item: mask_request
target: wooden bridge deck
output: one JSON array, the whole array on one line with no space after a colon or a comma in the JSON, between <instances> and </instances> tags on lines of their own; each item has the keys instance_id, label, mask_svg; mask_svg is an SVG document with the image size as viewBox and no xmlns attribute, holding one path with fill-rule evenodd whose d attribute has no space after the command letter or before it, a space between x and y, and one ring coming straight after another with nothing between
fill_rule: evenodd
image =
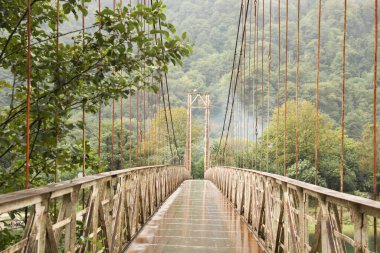
<instances>
[{"instance_id":1,"label":"wooden bridge deck","mask_svg":"<svg viewBox=\"0 0 380 253\"><path fill-rule=\"evenodd\" d=\"M245 223L241 219L229 202L216 187L212 182L204 180L187 180L168 199L137 236L131 243L125 252L129 253L146 252L164 253L175 252L179 252L183 253L192 252L216 252L220 253L245 252L261 252L257 244L255 239Z\"/></svg>"}]
</instances>

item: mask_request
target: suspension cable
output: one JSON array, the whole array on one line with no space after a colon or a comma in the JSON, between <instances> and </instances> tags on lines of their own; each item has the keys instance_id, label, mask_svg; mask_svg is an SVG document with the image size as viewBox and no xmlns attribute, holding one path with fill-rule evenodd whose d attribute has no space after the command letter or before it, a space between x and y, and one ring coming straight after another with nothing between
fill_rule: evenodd
<instances>
[{"instance_id":1,"label":"suspension cable","mask_svg":"<svg viewBox=\"0 0 380 253\"><path fill-rule=\"evenodd\" d=\"M167 98L169 113L171 125L173 140L175 149L176 149L177 158L180 159L178 150L178 146L175 133L174 126L173 118L172 114L170 98L170 94L168 84L167 75L168 74L164 73L164 77L166 89ZM173 153L172 156L173 158Z\"/></svg>"},{"instance_id":2,"label":"suspension cable","mask_svg":"<svg viewBox=\"0 0 380 253\"><path fill-rule=\"evenodd\" d=\"M129 95L129 165L131 168L132 164L132 131L133 133L132 124L132 97L130 92Z\"/></svg>"},{"instance_id":3,"label":"suspension cable","mask_svg":"<svg viewBox=\"0 0 380 253\"><path fill-rule=\"evenodd\" d=\"M30 120L31 102L30 104L31 98L31 9L31 0L27 0L27 7L28 11L27 16L27 42L28 46L27 55L27 101L26 122L26 165L25 184L25 188L28 189L29 187L30 165Z\"/></svg>"},{"instance_id":4,"label":"suspension cable","mask_svg":"<svg viewBox=\"0 0 380 253\"><path fill-rule=\"evenodd\" d=\"M152 154L151 151L151 144L152 146L151 137L152 128L151 125L151 99L149 91L148 93L147 103L148 109L147 108L148 116L148 155L147 153L148 161L148 165L150 165L150 158Z\"/></svg>"},{"instance_id":5,"label":"suspension cable","mask_svg":"<svg viewBox=\"0 0 380 253\"><path fill-rule=\"evenodd\" d=\"M377 195L377 80L378 50L378 0L375 0L375 22L374 29L375 37L374 42L375 40L374 67L374 75L373 96L373 157L373 198L376 199Z\"/></svg>"},{"instance_id":6,"label":"suspension cable","mask_svg":"<svg viewBox=\"0 0 380 253\"><path fill-rule=\"evenodd\" d=\"M143 143L143 158L145 161L146 157L146 90L144 87L143 94L143 129L142 133ZM143 23L143 27L145 33L146 31L146 22L144 18ZM146 65L144 61L143 71L145 74ZM146 0L140 2L145 5L146 5ZM146 77L144 77L144 80L146 80Z\"/></svg>"},{"instance_id":7,"label":"suspension cable","mask_svg":"<svg viewBox=\"0 0 380 253\"><path fill-rule=\"evenodd\" d=\"M170 94L168 84L167 74L168 73L164 72L164 80L166 88L167 100L168 105L169 113L171 124L172 133L174 145L176 150L177 158L180 159L178 150L178 146L174 128L173 118L172 114L170 98ZM172 158L174 157L171 145L170 138L169 139L169 143L172 156ZM158 19L159 28L161 31L161 18ZM166 107L165 102L164 100L165 114L166 119L167 121L166 111ZM161 40L161 44L163 41L163 36L161 32L160 36ZM170 131L169 133L168 131L169 137L170 135ZM165 97L162 98L165 100ZM158 2L158 0L155 1ZM168 130L169 131L169 127Z\"/></svg>"},{"instance_id":8,"label":"suspension cable","mask_svg":"<svg viewBox=\"0 0 380 253\"><path fill-rule=\"evenodd\" d=\"M144 160L146 157L146 126L146 90L144 90L143 95L143 135L142 133L143 141L143 154Z\"/></svg>"},{"instance_id":9,"label":"suspension cable","mask_svg":"<svg viewBox=\"0 0 380 253\"><path fill-rule=\"evenodd\" d=\"M315 139L315 185L319 184L318 183L318 158L319 138L319 85L320 65L320 57L321 37L321 14L322 16L321 9L321 4L322 6L321 0L318 0L318 41L317 54L316 83L316 118Z\"/></svg>"},{"instance_id":10,"label":"suspension cable","mask_svg":"<svg viewBox=\"0 0 380 253\"><path fill-rule=\"evenodd\" d=\"M248 87L250 86L251 80L251 74L252 70L251 61L252 43L252 23L253 9L253 5L250 9L250 13L249 28L249 32L250 36L249 40L248 57L248 65L249 74L248 83ZM252 95L252 110L254 110L253 103L254 105L254 98ZM249 152L249 148L247 145L247 159L249 159L248 156ZM248 123L247 131L249 131L250 127L249 126L250 124ZM253 129L254 122L252 117L252 127ZM252 136L252 144L253 142L253 134ZM249 115L247 117L249 121ZM248 137L248 132L247 134L247 139ZM248 114L249 114L249 110L248 109ZM253 162L253 159L252 160Z\"/></svg>"},{"instance_id":11,"label":"suspension cable","mask_svg":"<svg viewBox=\"0 0 380 253\"><path fill-rule=\"evenodd\" d=\"M269 169L269 133L270 126L269 128L270 112L270 98L271 94L270 90L271 84L271 60L272 40L272 0L270 0L270 8L269 12L270 14L269 21L270 25L269 32L269 40L268 59L268 85L267 90L268 94L267 107L267 133L266 158L266 170L268 173Z\"/></svg>"},{"instance_id":12,"label":"suspension cable","mask_svg":"<svg viewBox=\"0 0 380 253\"><path fill-rule=\"evenodd\" d=\"M229 119L227 131L225 144L223 150L223 155L225 152L226 146L228 141L229 131L231 123L234 106L238 79L240 71L241 60L242 56L243 44L244 38L246 34L246 24L245 22L244 27L242 37L241 47L239 60L238 63L238 67L235 82L234 88L231 105L230 117ZM245 15L245 21L247 20L248 10L247 8ZM250 1L251 0L248 0L248 5Z\"/></svg>"},{"instance_id":13,"label":"suspension cable","mask_svg":"<svg viewBox=\"0 0 380 253\"><path fill-rule=\"evenodd\" d=\"M262 28L261 55L261 77L262 75L261 82L261 133L260 146L262 147L263 142L264 130L264 50L265 30L265 0L262 0L262 14L263 12L262 21ZM260 148L260 170L263 170L262 164L263 158L263 150L264 149Z\"/></svg>"},{"instance_id":14,"label":"suspension cable","mask_svg":"<svg viewBox=\"0 0 380 253\"><path fill-rule=\"evenodd\" d=\"M111 141L111 170L114 170L114 151L115 127L115 99L112 99L112 118Z\"/></svg>"},{"instance_id":15,"label":"suspension cable","mask_svg":"<svg viewBox=\"0 0 380 253\"><path fill-rule=\"evenodd\" d=\"M255 71L256 75L255 82L255 170L257 170L258 158L258 109L259 105L258 98L258 88L259 82L258 75L259 71ZM255 23L256 43L256 58L254 59L256 62L256 70L260 69L259 68L259 23L258 25L259 18L258 18L260 11L259 13L260 5L259 0L257 0L257 9L255 17Z\"/></svg>"},{"instance_id":16,"label":"suspension cable","mask_svg":"<svg viewBox=\"0 0 380 253\"><path fill-rule=\"evenodd\" d=\"M83 98L82 111L82 177L85 177L86 173L85 174L86 162L86 120L85 107L86 103L84 99ZM85 22L85 16L83 12L82 14L82 51L84 50ZM85 4L83 0L82 2L82 6L83 10L85 8ZM84 190L83 192L83 207L84 205Z\"/></svg>"},{"instance_id":17,"label":"suspension cable","mask_svg":"<svg viewBox=\"0 0 380 253\"><path fill-rule=\"evenodd\" d=\"M344 0L344 28L343 35L342 62L342 98L341 119L341 147L340 172L340 191L343 192L344 190L344 144L345 138L344 134L345 128L345 92L346 70L346 44L347 24L346 20L347 16L347 0Z\"/></svg>"},{"instance_id":18,"label":"suspension cable","mask_svg":"<svg viewBox=\"0 0 380 253\"><path fill-rule=\"evenodd\" d=\"M57 76L57 80L61 79L60 78L59 65L59 38L60 10L60 0L56 0L56 64L57 64L56 68ZM56 183L58 179L58 153L59 133L59 129L58 131L59 125L58 120L57 109L55 112L55 121L56 141L56 155L54 161L54 182ZM55 206L56 208L56 204L55 202Z\"/></svg>"},{"instance_id":19,"label":"suspension cable","mask_svg":"<svg viewBox=\"0 0 380 253\"><path fill-rule=\"evenodd\" d=\"M98 172L100 172L101 164L101 138L102 114L102 99L100 95L99 97L98 122L98 160L99 158ZM99 32L101 32L102 25L101 20L101 13L100 15L101 9L101 0L98 0L98 4L99 20Z\"/></svg>"},{"instance_id":20,"label":"suspension cable","mask_svg":"<svg viewBox=\"0 0 380 253\"><path fill-rule=\"evenodd\" d=\"M174 157L172 148L170 132L170 127L169 127L167 111L165 95L164 90L164 85L162 79L161 80L161 90L163 105L165 120L166 124L166 128L168 135L168 143L170 150L171 155L172 159Z\"/></svg>"},{"instance_id":21,"label":"suspension cable","mask_svg":"<svg viewBox=\"0 0 380 253\"><path fill-rule=\"evenodd\" d=\"M161 126L160 121L161 123L161 117L160 98L160 94L157 94L156 99L156 107L157 127L157 141L156 139L157 147L157 151L158 157L157 156L158 160L161 154L160 150L161 132ZM161 162L159 159L159 163Z\"/></svg>"},{"instance_id":22,"label":"suspension cable","mask_svg":"<svg viewBox=\"0 0 380 253\"><path fill-rule=\"evenodd\" d=\"M277 92L277 109L276 128L276 174L279 174L279 168L278 153L279 149L278 145L279 139L279 120L280 114L279 116L280 96L279 92L280 88L281 74L281 4L280 0L278 0L278 73Z\"/></svg>"},{"instance_id":23,"label":"suspension cable","mask_svg":"<svg viewBox=\"0 0 380 253\"><path fill-rule=\"evenodd\" d=\"M231 94L235 67L237 52L239 37L240 31L241 21L243 14L243 1L245 0L241 0L241 4L239 17L237 33L236 37L234 55L232 68L230 81L228 94L227 98L227 102L225 111L223 127L221 135L219 142L218 149L218 155L221 147L222 141L224 135L227 117L227 115L229 108Z\"/></svg>"},{"instance_id":24,"label":"suspension cable","mask_svg":"<svg viewBox=\"0 0 380 253\"><path fill-rule=\"evenodd\" d=\"M296 166L295 170L296 175L296 179L298 179L299 155L299 89L300 69L300 0L298 0L297 7L297 57L296 62L297 60L296 67L296 130L295 128L296 134L296 141L295 139L296 145L296 153L295 151L296 159Z\"/></svg>"},{"instance_id":25,"label":"suspension cable","mask_svg":"<svg viewBox=\"0 0 380 253\"><path fill-rule=\"evenodd\" d=\"M139 166L140 158L139 160L140 151L139 153L140 143L140 114L139 110L140 102L140 91L137 91L135 97L136 95L136 162L137 166Z\"/></svg>"},{"instance_id":26,"label":"suspension cable","mask_svg":"<svg viewBox=\"0 0 380 253\"><path fill-rule=\"evenodd\" d=\"M151 102L151 98L149 90L148 93L148 115L148 144L149 142L148 149L148 153L147 158L148 156L148 165L150 165L151 158L150 160L149 158L154 154L150 151L152 151L152 142L151 138L152 134L152 128L151 109L152 106ZM150 85L153 86L153 75L151 75L151 79L149 76L148 78L150 81ZM147 33L150 34L150 26L148 22L147 29ZM148 7L149 5L149 0L147 3Z\"/></svg>"},{"instance_id":27,"label":"suspension cable","mask_svg":"<svg viewBox=\"0 0 380 253\"><path fill-rule=\"evenodd\" d=\"M287 135L287 96L287 91L288 67L288 27L289 19L288 10L289 6L288 1L290 0L286 0L286 21L285 50L285 65L284 86L284 165L284 169L283 173L285 177L287 173L287 166L286 162L287 156L286 157L287 147L287 139L286 141Z\"/></svg>"},{"instance_id":28,"label":"suspension cable","mask_svg":"<svg viewBox=\"0 0 380 253\"><path fill-rule=\"evenodd\" d=\"M245 89L246 75L245 77L246 71L246 46L247 36L245 36L243 44L244 47L243 52L243 69L242 76L240 84L241 85L240 90L241 101L240 106L240 118L238 122L238 123L242 123L244 124L240 124L240 133L239 142L240 142L238 147L240 148L240 158L241 162L240 163L243 168L245 164L243 152L244 152L244 147L245 127ZM245 10L249 11L248 10L248 5L246 1L245 6ZM246 19L244 22L246 23Z\"/></svg>"},{"instance_id":29,"label":"suspension cable","mask_svg":"<svg viewBox=\"0 0 380 253\"><path fill-rule=\"evenodd\" d=\"M375 46L374 53L374 70L373 105L373 199L376 200L377 198L377 76L378 54L378 0L374 0L374 13L375 11L374 18L375 22L374 27L374 48ZM374 247L376 252L378 247L377 236L377 220L374 216Z\"/></svg>"},{"instance_id":30,"label":"suspension cable","mask_svg":"<svg viewBox=\"0 0 380 253\"><path fill-rule=\"evenodd\" d=\"M257 39L256 35L257 17L256 19L257 13L257 0L255 0L254 5L254 14L253 41L253 67L252 88L252 108L253 106L252 117L253 121L252 128L253 135L252 150L252 164L254 164L254 168L257 169L256 166L255 154L256 150L255 143L257 135L256 134L256 119L255 114L257 109L256 106L256 92L255 88L256 80L256 75L257 77L256 70L257 66L256 65L256 53L257 55L256 48L256 43Z\"/></svg>"},{"instance_id":31,"label":"suspension cable","mask_svg":"<svg viewBox=\"0 0 380 253\"><path fill-rule=\"evenodd\" d=\"M123 168L124 160L124 148L123 150L124 142L124 137L123 120L123 97L121 97L120 100L120 169L125 169Z\"/></svg>"},{"instance_id":32,"label":"suspension cable","mask_svg":"<svg viewBox=\"0 0 380 253\"><path fill-rule=\"evenodd\" d=\"M114 166L114 151L115 133L115 100L113 97L112 102L112 117L111 142L111 166L110 166L111 171L115 169ZM116 0L113 0L113 10L115 13L116 9ZM112 71L113 73L111 74L115 75L115 70L113 67Z\"/></svg>"},{"instance_id":33,"label":"suspension cable","mask_svg":"<svg viewBox=\"0 0 380 253\"><path fill-rule=\"evenodd\" d=\"M171 136L168 120L167 112L165 95L164 88L164 82L162 76L160 84L161 86L161 91L163 102L166 125L168 135L168 139L171 156L173 158L174 158L171 141L171 139L170 134ZM178 158L178 148L176 143L177 143L175 135L173 122L172 117L170 101L169 89L167 83L167 76L165 72L164 74L164 78L166 86L166 90L168 98L168 101L169 111L171 119L172 131L175 148L176 148L177 156ZM161 21L160 17L158 21L159 23L159 27L161 30ZM163 38L162 33L160 37L162 43L163 42ZM157 44L157 38L155 35L155 40ZM155 24L153 24L153 29L155 29ZM153 0L151 0L151 4L153 4Z\"/></svg>"},{"instance_id":34,"label":"suspension cable","mask_svg":"<svg viewBox=\"0 0 380 253\"><path fill-rule=\"evenodd\" d=\"M243 110L242 108L243 114L242 112L243 123L243 127L242 139L243 143L242 143L241 147L243 151L241 156L242 162L242 167L245 168L245 159L243 153L244 155L246 144L246 135L245 137L246 129L246 98L245 94L246 76L246 51L247 47L246 46L247 40L247 36L245 36L244 43L244 52L243 59L244 59L243 63L244 67L243 68L242 88L242 95L241 93L242 98L242 102ZM249 5L248 7L247 4L245 8L249 9Z\"/></svg>"}]
</instances>

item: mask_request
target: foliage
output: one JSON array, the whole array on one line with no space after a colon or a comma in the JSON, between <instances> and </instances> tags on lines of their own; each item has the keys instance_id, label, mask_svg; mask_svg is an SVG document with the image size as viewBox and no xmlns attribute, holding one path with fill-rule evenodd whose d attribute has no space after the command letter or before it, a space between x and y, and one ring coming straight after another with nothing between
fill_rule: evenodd
<instances>
[{"instance_id":1,"label":"foliage","mask_svg":"<svg viewBox=\"0 0 380 253\"><path fill-rule=\"evenodd\" d=\"M258 170L266 170L273 173L283 174L296 179L296 147L295 143L296 137L296 106L295 101L289 101L287 105L287 110L286 150L284 150L284 104L280 107L278 113L276 107L273 111L269 123L269 127L264 131L264 135L259 137L257 146L253 142L248 143L249 151L242 150L242 142L232 138L227 146L226 157L221 161L215 161L238 167L254 168ZM345 153L344 168L344 190L347 192L359 191L366 192L372 191L372 180L371 173L372 169L371 156L371 145L372 137L369 126L361 141L356 141L345 134L345 142L344 149ZM318 185L330 188L330 189L339 190L340 174L340 157L341 129L335 125L332 119L327 114L319 113L319 145L318 152L319 156L318 167ZM299 148L298 179L310 183L314 183L315 173L315 117L316 113L314 105L307 101L300 101L299 106L298 137ZM213 147L213 154L217 152L216 146ZM286 162L286 171L284 171L284 162Z\"/></svg>"},{"instance_id":2,"label":"foliage","mask_svg":"<svg viewBox=\"0 0 380 253\"><path fill-rule=\"evenodd\" d=\"M86 101L86 113L96 113L100 97L103 101L102 111L109 115L110 99L128 96L140 89L158 90L156 86L145 82L147 76L153 73L159 79L158 70L167 71L169 61L181 65L183 56L187 56L190 51L186 37L191 37L194 42L194 54L183 62L183 66L171 68L168 76L171 87L171 99L173 107L185 106L185 94L194 89L210 92L212 104L212 138L219 137L225 102L227 96L240 3L236 1L182 1L166 0L168 7L168 22L164 13L165 9L160 1L151 8L142 6L125 6L115 13L106 8L101 14L102 31L97 31L99 15L86 34L75 35L72 41L63 37L56 54L56 41L52 37L55 33L55 10L47 1L35 0L33 4L33 36L37 43L32 46L33 58L33 89L32 100L33 136L32 168L34 175L39 175L32 182L37 185L52 181L53 163L57 157L61 179L74 177L81 166L80 156L82 147L79 138L83 124L78 111ZM373 1L348 1L346 106L345 167L345 191L357 190L370 191L372 187L372 151L371 116L373 65L373 14ZM23 176L20 172L24 164L25 98L26 35L25 30L25 6L17 1L0 2L0 55L1 67L8 70L0 69L0 123L0 153L1 179L17 175L11 185L0 181L0 186L10 192L23 187ZM340 129L341 103L343 4L333 0L325 0L322 5L323 11L321 46L321 75L319 105L322 113L320 119L319 182L338 190L339 175ZM300 93L302 117L300 123L300 137L299 177L308 182L313 182L315 113L313 104L315 100L315 63L317 31L317 2L310 0L301 1ZM226 163L247 167L266 169L266 139L269 138L269 171L276 172L276 121L277 105L283 105L283 97L278 101L272 97L269 102L272 109L269 128L261 138L264 146L249 142L250 150L236 152L228 145ZM109 170L110 152L110 116L103 119L102 156L99 161L96 152L96 116L90 116L86 126L88 142L87 147L88 171ZM289 1L289 22L288 99L295 99L296 67L296 1ZM287 174L295 177L294 106L290 101L287 131ZM278 22L272 22L272 62L270 90L272 95L276 93L278 80L281 85L278 93L283 94L283 75L278 79L278 39L274 31L278 30ZM61 24L73 21L84 12L80 1L68 1L61 10ZM150 163L165 163L170 161L170 152L163 143L168 141L163 130L158 143L166 148L153 152L148 159ZM137 153L134 144L139 136L131 136L133 148L129 150L129 131L124 131L124 161L128 161L130 151L134 160ZM142 30L142 19L152 26L158 17L162 17L162 30L157 25L149 38ZM176 130L180 157L184 155L184 119ZM278 142L278 171L283 174L283 141L281 133ZM115 145L115 167L120 169L119 145ZM193 152L195 164L201 166L200 149ZM165 43L158 40L158 46L153 43L153 34L163 35ZM175 36L172 22L180 32L185 32L183 38ZM132 128L135 133L136 118L132 118ZM160 119L161 129L166 129L166 123ZM274 1L272 13L277 13L277 5ZM284 37L279 51L284 52ZM19 28L10 36L20 19ZM269 28L267 24L265 34L268 40ZM284 60L279 67L284 74ZM279 124L279 133L283 132L283 124ZM267 83L267 70L263 81ZM231 137L230 142L240 143ZM281 29L285 32L285 21ZM283 119L283 108L279 117ZM120 136L116 136L116 142L120 141ZM125 130L130 127L126 121ZM258 153L258 159L251 153ZM266 45L264 55L268 53Z\"/></svg>"},{"instance_id":3,"label":"foliage","mask_svg":"<svg viewBox=\"0 0 380 253\"><path fill-rule=\"evenodd\" d=\"M83 107L87 114L98 112L100 101L107 105L111 99L133 95L138 90L145 89L155 93L158 89L156 83L161 80L161 73L168 71L169 64L182 65L182 58L190 55L191 49L186 34L177 37L174 26L166 21L165 7L161 1L156 2L150 7L142 5L118 7L115 12L105 7L97 16L97 21L88 28L85 33L75 33L71 41L64 43L64 38L59 41L55 39L56 31L56 10L48 0L33 0L32 5L32 32L33 42L32 49L31 138L32 145L31 156L31 185L42 185L53 180L55 161L59 171L75 173L79 169L81 161L81 143L78 136L73 135L76 129L84 127L80 119L72 120L73 112ZM0 6L0 66L13 76L13 83L2 81L0 90L10 89L10 103L7 107L2 106L0 114L0 186L3 191L13 191L24 187L25 144L26 80L26 38L25 3L18 1L1 1ZM82 0L64 2L60 12L60 26L81 14L88 15L87 10L82 7ZM105 170L91 145L87 142L88 169L96 172ZM155 83L148 83L148 76L154 76ZM149 31L144 30L144 23L154 28ZM9 178L15 178L12 182L7 182ZM96 28L101 25L101 29Z\"/></svg>"},{"instance_id":4,"label":"foliage","mask_svg":"<svg viewBox=\"0 0 380 253\"><path fill-rule=\"evenodd\" d=\"M360 180L363 185L368 189L373 189L373 183L372 185L373 179L373 125L367 125L364 129L361 139L357 148L357 160L359 164ZM377 172L379 173L380 169L380 159L379 154L377 157ZM377 144L377 155L380 151L380 147ZM380 129L377 129L377 134L380 135ZM379 190L379 183L378 181L377 189ZM379 177L379 174L376 176Z\"/></svg>"},{"instance_id":5,"label":"foliage","mask_svg":"<svg viewBox=\"0 0 380 253\"><path fill-rule=\"evenodd\" d=\"M6 249L8 245L11 245L18 242L22 237L22 234L17 231L11 230L7 228L5 228L0 230L0 250L2 250Z\"/></svg>"},{"instance_id":6,"label":"foliage","mask_svg":"<svg viewBox=\"0 0 380 253\"><path fill-rule=\"evenodd\" d=\"M159 149L153 150L152 159L154 160L160 157L166 157L166 161L162 161L165 163L170 163L171 161L167 159L171 157L169 148L164 149L161 147L166 147L165 142L168 142L169 137L167 131L167 127L165 117L165 113L162 108L158 113L157 117L151 121L150 128L148 133L149 139L147 143L147 146L155 147ZM184 162L186 142L187 116L187 112L186 108L181 107L177 108L172 108L173 123L178 149L178 156L181 160L182 164ZM201 143L203 135L203 128L197 120L193 120L192 125L192 144L199 148L199 144ZM173 152L176 157L176 150L174 146L174 141L172 136L170 140L172 142ZM157 161L158 165L161 161ZM198 149L193 149L194 152ZM170 130L171 132L171 126L169 126Z\"/></svg>"},{"instance_id":7,"label":"foliage","mask_svg":"<svg viewBox=\"0 0 380 253\"><path fill-rule=\"evenodd\" d=\"M197 89L203 91L210 92L213 108L212 113L213 121L212 136L219 137L221 130L229 84L240 6L240 2L231 0L217 1L186 1L166 0L170 19L175 24L179 31L186 31L194 42L194 54L184 61L184 68L175 68L171 70L169 77L173 93L172 100L175 105L184 106L186 102L183 98L189 90ZM373 70L373 1L369 0L358 1L348 0L347 29L346 124L347 135L356 140L360 139L363 129L371 121ZM343 16L343 3L335 0L326 0L322 2L321 72L319 104L321 111L327 114L336 124L340 124L341 112L342 53ZM301 4L300 51L300 97L305 100L315 102L315 83L318 24L318 2L311 0L303 0ZM296 67L296 43L297 1L291 0L289 4L288 65L288 99L295 99ZM272 8L271 83L271 94L276 94L278 79L278 38L277 1L272 1ZM281 49L280 106L283 102L284 63L285 41L285 4L282 4L281 37ZM269 46L269 1L265 1L266 5L265 21L264 68L264 82L267 83L267 58ZM276 108L277 102L273 96L270 100L271 108ZM261 39L261 26L259 26L259 38ZM261 66L257 70L261 74Z\"/></svg>"}]
</instances>

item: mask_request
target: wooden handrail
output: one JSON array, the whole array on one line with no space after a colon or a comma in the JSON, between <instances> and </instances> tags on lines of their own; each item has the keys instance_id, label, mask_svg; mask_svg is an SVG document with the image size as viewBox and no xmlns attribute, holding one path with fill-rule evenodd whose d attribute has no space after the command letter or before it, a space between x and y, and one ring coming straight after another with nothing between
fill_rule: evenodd
<instances>
[{"instance_id":1,"label":"wooden handrail","mask_svg":"<svg viewBox=\"0 0 380 253\"><path fill-rule=\"evenodd\" d=\"M120 252L124 246L135 236L148 219L159 207L164 200L185 180L189 178L187 170L181 166L174 166L156 165L102 173L33 189L26 190L0 195L0 215L8 212L28 209L27 215L27 222L22 240L9 246L0 253L26 252L58 252L64 250L64 252Z\"/></svg>"},{"instance_id":2,"label":"wooden handrail","mask_svg":"<svg viewBox=\"0 0 380 253\"><path fill-rule=\"evenodd\" d=\"M231 202L251 228L254 235L263 249L267 252L293 252L297 253L312 252L346 252L347 245L351 245L355 252L373 253L377 251L370 246L372 237L369 233L372 221L380 218L380 203L372 200L339 192L271 173L231 167L214 167L205 172L205 177L214 183ZM349 220L354 229L353 234L345 232L343 220Z\"/></svg>"},{"instance_id":3,"label":"wooden handrail","mask_svg":"<svg viewBox=\"0 0 380 253\"><path fill-rule=\"evenodd\" d=\"M224 167L227 168L243 171L272 178L291 185L298 187L320 194L342 201L351 202L349 203L355 204L369 208L372 208L376 210L380 210L380 202L350 194L344 193L326 188L322 187L312 184L297 180L287 177L279 175L266 172L252 170L233 167Z\"/></svg>"},{"instance_id":4,"label":"wooden handrail","mask_svg":"<svg viewBox=\"0 0 380 253\"><path fill-rule=\"evenodd\" d=\"M70 189L74 187L79 186L107 178L112 177L116 177L122 175L132 173L141 170L152 168L165 168L165 165L160 165L156 166L151 166L139 167L108 172L101 173L94 175L90 175L82 178L78 178L58 183L53 183L46 186L23 190L18 191L0 195L0 213L4 213L7 205L27 199L38 197L42 195L51 194L60 195L60 191L65 192L65 190Z\"/></svg>"}]
</instances>

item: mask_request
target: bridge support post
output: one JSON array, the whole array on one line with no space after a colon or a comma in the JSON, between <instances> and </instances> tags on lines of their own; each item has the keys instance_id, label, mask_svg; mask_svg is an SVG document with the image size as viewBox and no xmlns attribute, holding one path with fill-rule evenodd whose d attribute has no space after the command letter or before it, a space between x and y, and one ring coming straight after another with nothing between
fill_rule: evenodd
<instances>
[{"instance_id":1,"label":"bridge support post","mask_svg":"<svg viewBox=\"0 0 380 253\"><path fill-rule=\"evenodd\" d=\"M320 230L321 228L320 236L321 248L321 252L331 253L331 248L333 248L332 235L333 232L329 226L329 214L328 205L324 196L319 196L319 200L321 211L321 225Z\"/></svg>"},{"instance_id":2,"label":"bridge support post","mask_svg":"<svg viewBox=\"0 0 380 253\"><path fill-rule=\"evenodd\" d=\"M208 94L206 94L205 97L205 131L204 150L204 171L206 172L208 168L210 168L210 124L210 99Z\"/></svg>"},{"instance_id":3,"label":"bridge support post","mask_svg":"<svg viewBox=\"0 0 380 253\"><path fill-rule=\"evenodd\" d=\"M38 239L37 248L37 253L41 253L45 252L46 246L46 224L48 216L48 199L44 198L42 202L36 205L36 214L37 220L36 224L37 228L37 241Z\"/></svg>"},{"instance_id":4,"label":"bridge support post","mask_svg":"<svg viewBox=\"0 0 380 253\"><path fill-rule=\"evenodd\" d=\"M192 126L192 109L205 109L205 125L204 148L204 171L205 173L209 167L210 169L210 141L209 137L210 133L210 99L209 94L203 93L193 93L195 94L188 93L187 120L186 143L186 160L185 165L187 170L191 173L191 142L192 136L191 132ZM194 94L194 99L192 98ZM197 104L194 106L192 105Z\"/></svg>"},{"instance_id":5,"label":"bridge support post","mask_svg":"<svg viewBox=\"0 0 380 253\"><path fill-rule=\"evenodd\" d=\"M187 115L187 125L186 144L186 162L185 166L189 173L191 172L191 138L192 140L191 132L192 126L191 128L192 122L192 94L188 94L188 98Z\"/></svg>"}]
</instances>

